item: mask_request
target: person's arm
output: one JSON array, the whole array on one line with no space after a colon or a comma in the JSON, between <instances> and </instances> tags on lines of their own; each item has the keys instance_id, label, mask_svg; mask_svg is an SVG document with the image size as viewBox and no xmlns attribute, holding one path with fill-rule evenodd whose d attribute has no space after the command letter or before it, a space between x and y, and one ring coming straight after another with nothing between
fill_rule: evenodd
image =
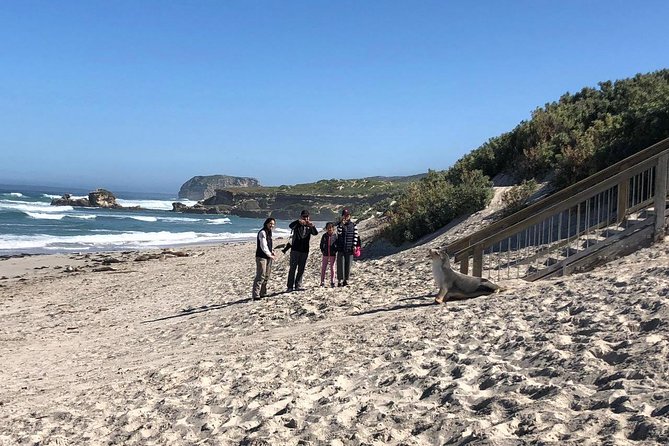
<instances>
[{"instance_id":1,"label":"person's arm","mask_svg":"<svg viewBox=\"0 0 669 446\"><path fill-rule=\"evenodd\" d=\"M299 224L299 220L297 220L293 221L293 222L289 224L289 228L292 230L293 229Z\"/></svg>"},{"instance_id":2,"label":"person's arm","mask_svg":"<svg viewBox=\"0 0 669 446\"><path fill-rule=\"evenodd\" d=\"M325 236L324 234L320 242L320 248L321 252L325 255L327 252L327 243L328 243L326 234Z\"/></svg>"},{"instance_id":3,"label":"person's arm","mask_svg":"<svg viewBox=\"0 0 669 446\"><path fill-rule=\"evenodd\" d=\"M259 233L260 248L265 254L271 258L273 255L272 251L269 250L269 247L267 243L266 233L264 230Z\"/></svg>"},{"instance_id":4,"label":"person's arm","mask_svg":"<svg viewBox=\"0 0 669 446\"><path fill-rule=\"evenodd\" d=\"M312 236L313 235L317 235L318 233L316 226L312 224L310 228Z\"/></svg>"},{"instance_id":5,"label":"person's arm","mask_svg":"<svg viewBox=\"0 0 669 446\"><path fill-rule=\"evenodd\" d=\"M354 245L357 246L361 246L361 241L357 228L357 226L354 226Z\"/></svg>"}]
</instances>

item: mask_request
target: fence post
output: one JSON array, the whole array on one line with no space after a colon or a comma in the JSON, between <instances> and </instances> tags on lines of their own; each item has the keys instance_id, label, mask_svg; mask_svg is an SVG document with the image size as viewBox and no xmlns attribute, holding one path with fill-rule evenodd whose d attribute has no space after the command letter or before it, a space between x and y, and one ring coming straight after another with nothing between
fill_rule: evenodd
<instances>
[{"instance_id":1,"label":"fence post","mask_svg":"<svg viewBox=\"0 0 669 446\"><path fill-rule=\"evenodd\" d=\"M460 263L460 272L464 274L468 273L469 262L469 258L470 254L468 251L461 260Z\"/></svg>"},{"instance_id":2,"label":"fence post","mask_svg":"<svg viewBox=\"0 0 669 446\"><path fill-rule=\"evenodd\" d=\"M622 223L624 219L626 214L629 197L629 178L624 178L618 185L617 210L617 223Z\"/></svg>"},{"instance_id":3,"label":"fence post","mask_svg":"<svg viewBox=\"0 0 669 446\"><path fill-rule=\"evenodd\" d=\"M656 168L654 197L655 219L654 240L657 241L664 239L664 232L666 207L667 185L667 173L669 154L665 153L658 158Z\"/></svg>"},{"instance_id":4,"label":"fence post","mask_svg":"<svg viewBox=\"0 0 669 446\"><path fill-rule=\"evenodd\" d=\"M472 274L476 277L482 277L483 257L483 251L481 246L475 246L473 254L473 269Z\"/></svg>"}]
</instances>

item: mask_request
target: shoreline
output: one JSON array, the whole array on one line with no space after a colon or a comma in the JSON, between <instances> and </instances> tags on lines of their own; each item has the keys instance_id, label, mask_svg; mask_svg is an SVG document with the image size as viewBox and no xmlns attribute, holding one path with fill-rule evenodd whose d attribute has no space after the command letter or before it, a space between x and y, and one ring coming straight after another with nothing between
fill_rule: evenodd
<instances>
[{"instance_id":1,"label":"shoreline","mask_svg":"<svg viewBox=\"0 0 669 446\"><path fill-rule=\"evenodd\" d=\"M245 244L255 244L254 240L243 239L220 242L205 242L197 244L174 245L141 249L127 249L92 251L57 252L51 253L22 253L11 255L0 255L0 287L18 281L25 281L30 279L52 277L59 274L85 271L87 267L92 270L110 259L129 261L145 254L157 254L175 252L182 252L186 253L215 248ZM289 238L281 237L274 240L283 242Z\"/></svg>"}]
</instances>

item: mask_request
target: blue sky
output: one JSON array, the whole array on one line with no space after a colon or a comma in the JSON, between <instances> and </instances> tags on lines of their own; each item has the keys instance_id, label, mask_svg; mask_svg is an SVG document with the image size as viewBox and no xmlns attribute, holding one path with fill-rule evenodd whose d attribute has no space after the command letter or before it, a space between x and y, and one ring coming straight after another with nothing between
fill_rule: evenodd
<instances>
[{"instance_id":1,"label":"blue sky","mask_svg":"<svg viewBox=\"0 0 669 446\"><path fill-rule=\"evenodd\" d=\"M381 1L266 1L262 0L188 1L4 1L0 2L0 184L34 184L154 192L177 192L180 185L194 175L222 174L257 177L263 185L293 184L332 178L408 175L447 168L463 155L528 118L533 110L567 92L669 67L669 43L666 31L669 3L665 1Z\"/></svg>"}]
</instances>

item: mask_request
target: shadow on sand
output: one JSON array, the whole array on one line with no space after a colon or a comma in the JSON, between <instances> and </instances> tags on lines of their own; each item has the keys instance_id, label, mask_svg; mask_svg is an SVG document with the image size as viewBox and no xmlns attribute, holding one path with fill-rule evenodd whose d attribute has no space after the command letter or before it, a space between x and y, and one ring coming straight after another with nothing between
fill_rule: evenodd
<instances>
[{"instance_id":1,"label":"shadow on sand","mask_svg":"<svg viewBox=\"0 0 669 446\"><path fill-rule=\"evenodd\" d=\"M435 306L439 306L442 304L438 304L433 300L436 295L430 294L399 299L399 301L422 300L429 298L430 302L414 303L410 303L402 305L396 305L368 310L353 314L353 316L360 316L384 312L389 312L424 307ZM449 299L445 304L451 302L469 300L481 296L474 296L472 297L454 297Z\"/></svg>"},{"instance_id":2,"label":"shadow on sand","mask_svg":"<svg viewBox=\"0 0 669 446\"><path fill-rule=\"evenodd\" d=\"M177 318L184 317L206 312L223 309L235 305L253 302L252 298L244 298L239 300L213 305L206 305L195 308L188 308L181 311L180 313L150 320L142 321L142 324L157 322ZM287 293L284 291L275 293L269 294L261 299L262 300Z\"/></svg>"}]
</instances>

